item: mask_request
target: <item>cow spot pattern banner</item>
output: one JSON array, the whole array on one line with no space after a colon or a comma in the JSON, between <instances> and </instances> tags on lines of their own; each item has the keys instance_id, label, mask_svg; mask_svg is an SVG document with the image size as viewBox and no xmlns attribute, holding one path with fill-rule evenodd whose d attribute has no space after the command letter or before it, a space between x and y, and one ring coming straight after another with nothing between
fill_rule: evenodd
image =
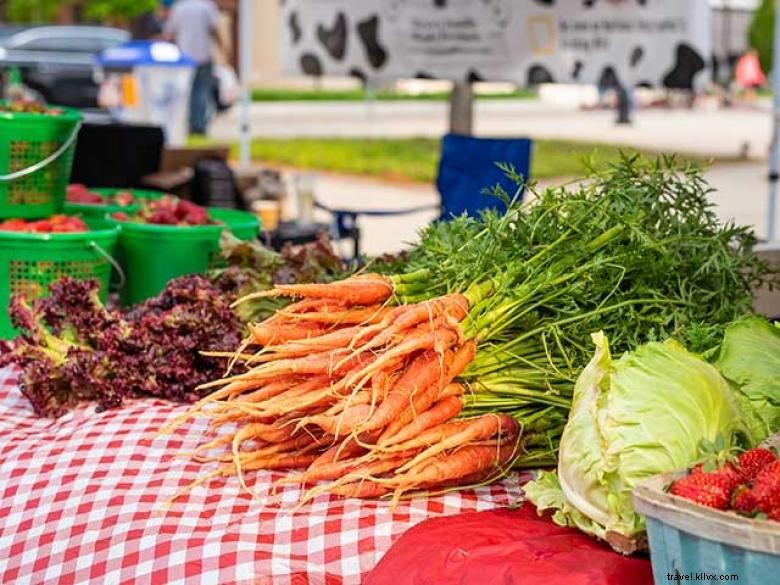
<instances>
[{"instance_id":1,"label":"cow spot pattern banner","mask_svg":"<svg viewBox=\"0 0 780 585\"><path fill-rule=\"evenodd\" d=\"M401 78L433 78L476 81L510 81L524 86L542 83L585 83L605 85L640 85L684 89L704 85L711 47L711 14L708 0L284 0L281 12L281 51L284 69L289 74L349 76L380 81Z\"/></svg>"}]
</instances>

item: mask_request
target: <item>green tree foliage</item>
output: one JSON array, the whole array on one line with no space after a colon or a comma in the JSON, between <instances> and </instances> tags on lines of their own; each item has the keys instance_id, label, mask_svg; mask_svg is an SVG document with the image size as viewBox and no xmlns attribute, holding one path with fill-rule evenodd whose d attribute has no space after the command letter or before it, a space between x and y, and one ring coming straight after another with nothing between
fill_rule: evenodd
<instances>
[{"instance_id":1,"label":"green tree foliage","mask_svg":"<svg viewBox=\"0 0 780 585\"><path fill-rule=\"evenodd\" d=\"M762 0L761 4L754 14L753 18L748 30L748 41L749 45L758 51L762 69L766 73L770 72L772 68L773 44L774 38L775 0Z\"/></svg>"},{"instance_id":2,"label":"green tree foliage","mask_svg":"<svg viewBox=\"0 0 780 585\"><path fill-rule=\"evenodd\" d=\"M7 4L7 14L9 22L34 23L51 22L56 18L58 7L65 3L82 5L81 15L88 21L102 23L126 22L147 11L154 10L158 4L158 0L9 0Z\"/></svg>"},{"instance_id":3,"label":"green tree foliage","mask_svg":"<svg viewBox=\"0 0 780 585\"><path fill-rule=\"evenodd\" d=\"M49 22L55 19L59 3L58 0L9 0L7 4L7 15L9 22L30 23Z\"/></svg>"},{"instance_id":4,"label":"green tree foliage","mask_svg":"<svg viewBox=\"0 0 780 585\"><path fill-rule=\"evenodd\" d=\"M102 22L109 20L119 20L128 21L145 12L152 11L158 6L158 0L87 0L85 3L85 9L84 14L87 19Z\"/></svg>"}]
</instances>

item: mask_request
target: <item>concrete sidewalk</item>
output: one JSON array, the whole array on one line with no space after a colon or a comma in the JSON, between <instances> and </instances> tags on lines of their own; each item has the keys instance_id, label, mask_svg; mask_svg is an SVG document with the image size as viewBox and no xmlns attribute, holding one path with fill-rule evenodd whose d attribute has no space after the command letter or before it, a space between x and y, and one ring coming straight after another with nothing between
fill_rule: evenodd
<instances>
[{"instance_id":1,"label":"concrete sidewalk","mask_svg":"<svg viewBox=\"0 0 780 585\"><path fill-rule=\"evenodd\" d=\"M698 108L693 110L647 109L635 112L633 125L616 126L613 111L585 111L548 104L535 100L507 100L479 100L475 107L475 134L485 136L528 136L534 138L555 138L616 144L657 151L686 153L702 156L761 159L766 158L771 130L771 114L767 107L719 109ZM446 102L414 101L410 102L305 102L253 103L250 111L253 136L274 137L318 136L323 137L441 137L448 129L448 111ZM231 141L238 137L238 111L234 109L214 122L210 135L213 139Z\"/></svg>"},{"instance_id":2,"label":"concrete sidewalk","mask_svg":"<svg viewBox=\"0 0 780 585\"><path fill-rule=\"evenodd\" d=\"M706 178L715 190L710 197L721 220L754 226L757 236L762 237L766 232L767 187L765 163L733 163L717 165L706 173ZM438 204L438 195L432 185L387 183L375 180L340 175L320 174L317 178L315 187L318 199L326 206L367 209L399 209ZM364 253L373 255L399 251L417 241L417 233L439 215L433 210L381 218L364 216L358 219L362 232L362 247ZM317 221L330 221L330 216L326 212L316 211ZM343 254L351 254L351 242L341 242ZM561 183L563 179L544 182L540 187Z\"/></svg>"}]
</instances>

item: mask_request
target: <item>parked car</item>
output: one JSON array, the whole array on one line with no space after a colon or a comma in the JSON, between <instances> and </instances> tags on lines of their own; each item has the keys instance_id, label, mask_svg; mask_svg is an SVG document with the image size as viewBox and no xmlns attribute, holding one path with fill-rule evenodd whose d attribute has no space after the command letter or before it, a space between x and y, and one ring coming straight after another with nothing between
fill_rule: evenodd
<instances>
[{"instance_id":1,"label":"parked car","mask_svg":"<svg viewBox=\"0 0 780 585\"><path fill-rule=\"evenodd\" d=\"M98 88L93 77L95 55L100 52L129 40L130 36L127 31L109 27L64 25L60 26L0 27L0 69L16 66L21 70L23 82L31 89L39 93L47 102L79 108L96 108Z\"/></svg>"}]
</instances>

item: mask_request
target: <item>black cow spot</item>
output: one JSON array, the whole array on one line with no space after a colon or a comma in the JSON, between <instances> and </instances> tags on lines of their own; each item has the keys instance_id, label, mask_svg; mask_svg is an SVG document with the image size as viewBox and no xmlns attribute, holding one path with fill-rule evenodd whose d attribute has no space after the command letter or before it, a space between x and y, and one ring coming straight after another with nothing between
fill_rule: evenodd
<instances>
[{"instance_id":1,"label":"black cow spot","mask_svg":"<svg viewBox=\"0 0 780 585\"><path fill-rule=\"evenodd\" d=\"M616 72L612 66L607 66L603 68L601 73L597 82L598 87L605 88L617 88L621 86L621 84Z\"/></svg>"},{"instance_id":2,"label":"black cow spot","mask_svg":"<svg viewBox=\"0 0 780 585\"><path fill-rule=\"evenodd\" d=\"M642 47L636 46L632 51L630 57L630 66L633 68L637 66L643 57L644 53Z\"/></svg>"},{"instance_id":3,"label":"black cow spot","mask_svg":"<svg viewBox=\"0 0 780 585\"><path fill-rule=\"evenodd\" d=\"M441 9L445 8L447 4L447 0L434 0L434 6L439 9Z\"/></svg>"},{"instance_id":4,"label":"black cow spot","mask_svg":"<svg viewBox=\"0 0 780 585\"><path fill-rule=\"evenodd\" d=\"M552 6L554 5L556 0L534 0L539 4L541 4L545 6Z\"/></svg>"},{"instance_id":5,"label":"black cow spot","mask_svg":"<svg viewBox=\"0 0 780 585\"><path fill-rule=\"evenodd\" d=\"M349 70L349 76L354 77L360 80L365 86L367 79L366 74L359 68L354 67Z\"/></svg>"},{"instance_id":6,"label":"black cow spot","mask_svg":"<svg viewBox=\"0 0 780 585\"><path fill-rule=\"evenodd\" d=\"M467 74L466 79L469 82L473 83L477 82L481 82L485 80L478 72L472 69L470 69Z\"/></svg>"},{"instance_id":7,"label":"black cow spot","mask_svg":"<svg viewBox=\"0 0 780 585\"><path fill-rule=\"evenodd\" d=\"M302 36L302 31L298 19L298 15L297 11L293 11L290 15L288 21L288 25L290 29L291 33L292 39L293 44L297 44L300 40Z\"/></svg>"},{"instance_id":8,"label":"black cow spot","mask_svg":"<svg viewBox=\"0 0 780 585\"><path fill-rule=\"evenodd\" d=\"M422 71L418 71L415 75L414 77L418 79L435 79L437 78L433 75L429 73Z\"/></svg>"},{"instance_id":9,"label":"black cow spot","mask_svg":"<svg viewBox=\"0 0 780 585\"><path fill-rule=\"evenodd\" d=\"M377 34L378 32L379 19L377 14L367 19L358 23L357 28L359 36L366 51L367 57L372 67L376 69L382 66L386 62L387 56L387 51L380 45Z\"/></svg>"},{"instance_id":10,"label":"black cow spot","mask_svg":"<svg viewBox=\"0 0 780 585\"><path fill-rule=\"evenodd\" d=\"M337 60L342 60L345 54L347 39L347 23L345 14L341 11L337 14L335 24L329 29L320 23L317 27L317 38L330 55Z\"/></svg>"},{"instance_id":11,"label":"black cow spot","mask_svg":"<svg viewBox=\"0 0 780 585\"><path fill-rule=\"evenodd\" d=\"M571 77L576 80L579 79L580 74L584 65L582 61L578 60L575 63L571 73Z\"/></svg>"},{"instance_id":12,"label":"black cow spot","mask_svg":"<svg viewBox=\"0 0 780 585\"><path fill-rule=\"evenodd\" d=\"M696 50L685 43L681 43L677 45L676 54L676 62L673 68L663 78L662 82L665 87L675 89L691 89L693 84L693 77L705 67L705 63L703 59Z\"/></svg>"},{"instance_id":13,"label":"black cow spot","mask_svg":"<svg viewBox=\"0 0 780 585\"><path fill-rule=\"evenodd\" d=\"M321 76L323 73L321 62L317 56L310 53L306 53L300 56L300 65L301 69L306 75L317 76Z\"/></svg>"},{"instance_id":14,"label":"black cow spot","mask_svg":"<svg viewBox=\"0 0 780 585\"><path fill-rule=\"evenodd\" d=\"M640 80L636 85L636 87L647 89L651 89L653 86L653 84L646 80Z\"/></svg>"},{"instance_id":15,"label":"black cow spot","mask_svg":"<svg viewBox=\"0 0 780 585\"><path fill-rule=\"evenodd\" d=\"M541 65L533 65L528 69L527 76L527 85L535 85L543 83L554 83L554 78L548 69Z\"/></svg>"}]
</instances>

